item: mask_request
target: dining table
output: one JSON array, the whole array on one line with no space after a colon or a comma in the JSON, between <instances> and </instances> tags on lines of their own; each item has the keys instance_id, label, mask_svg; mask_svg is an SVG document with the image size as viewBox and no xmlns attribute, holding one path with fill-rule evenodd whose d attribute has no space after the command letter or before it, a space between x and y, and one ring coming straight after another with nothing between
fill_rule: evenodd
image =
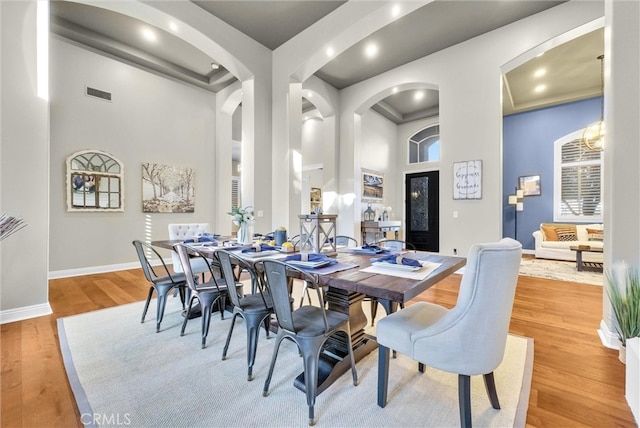
<instances>
[{"instance_id":1,"label":"dining table","mask_svg":"<svg viewBox=\"0 0 640 428\"><path fill-rule=\"evenodd\" d=\"M365 332L368 321L361 305L365 297L375 297L388 314L396 311L399 304L405 304L437 283L465 266L467 258L443 255L421 251L404 251L401 256L418 260L423 267L411 269L373 261L380 255L365 253L358 248L339 248L334 256L339 261L331 266L308 270L317 277L319 284L326 287L325 300L329 309L339 311L349 316L353 351L356 361L362 358L378 347L374 336ZM318 395L340 376L350 368L346 341L338 337L328 339L327 346L320 359L318 379ZM263 254L242 253L240 249L231 251L253 264L266 259L278 259L283 260L289 255L299 253L282 253L275 251L268 251ZM196 248L205 256L212 255L216 250L228 248L205 244ZM173 245L182 241L162 240L164 241L152 241L152 245L173 250ZM304 391L304 377L302 373L293 384L298 388Z\"/></svg>"}]
</instances>

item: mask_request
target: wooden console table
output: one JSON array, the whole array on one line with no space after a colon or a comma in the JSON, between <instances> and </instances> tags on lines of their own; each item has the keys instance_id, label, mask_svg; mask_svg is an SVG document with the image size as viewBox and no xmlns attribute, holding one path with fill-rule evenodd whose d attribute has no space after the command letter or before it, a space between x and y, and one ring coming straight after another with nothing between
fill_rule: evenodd
<instances>
[{"instance_id":1,"label":"wooden console table","mask_svg":"<svg viewBox=\"0 0 640 428\"><path fill-rule=\"evenodd\" d=\"M401 221L362 221L361 224L362 244L367 243L366 239L367 233L373 233L375 237L374 241L377 241L382 238L385 238L387 232L395 232L394 239L398 239L398 235L401 225Z\"/></svg>"}]
</instances>

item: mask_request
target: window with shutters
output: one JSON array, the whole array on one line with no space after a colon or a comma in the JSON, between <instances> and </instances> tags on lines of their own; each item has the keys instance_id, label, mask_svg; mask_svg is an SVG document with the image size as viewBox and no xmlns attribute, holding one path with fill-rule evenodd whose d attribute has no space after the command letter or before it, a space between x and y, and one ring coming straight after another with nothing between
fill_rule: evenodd
<instances>
[{"instance_id":1,"label":"window with shutters","mask_svg":"<svg viewBox=\"0 0 640 428\"><path fill-rule=\"evenodd\" d=\"M581 140L584 130L580 130L555 141L554 146L554 222L602 222L602 205L603 151L597 151L589 150Z\"/></svg>"}]
</instances>

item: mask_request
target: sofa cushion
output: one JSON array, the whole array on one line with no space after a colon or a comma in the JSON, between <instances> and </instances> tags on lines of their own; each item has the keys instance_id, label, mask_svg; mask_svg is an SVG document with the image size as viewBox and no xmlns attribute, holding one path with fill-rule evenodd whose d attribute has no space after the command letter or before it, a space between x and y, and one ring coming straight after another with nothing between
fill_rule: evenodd
<instances>
[{"instance_id":1,"label":"sofa cushion","mask_svg":"<svg viewBox=\"0 0 640 428\"><path fill-rule=\"evenodd\" d=\"M577 236L575 228L556 228L556 234L558 238L558 241L577 241Z\"/></svg>"},{"instance_id":2,"label":"sofa cushion","mask_svg":"<svg viewBox=\"0 0 640 428\"><path fill-rule=\"evenodd\" d=\"M588 240L591 241L603 241L603 230L599 229L586 228L586 232L587 230Z\"/></svg>"},{"instance_id":3,"label":"sofa cushion","mask_svg":"<svg viewBox=\"0 0 640 428\"><path fill-rule=\"evenodd\" d=\"M543 236L545 241L558 241L558 237L556 233L556 226L542 225L541 228Z\"/></svg>"}]
</instances>

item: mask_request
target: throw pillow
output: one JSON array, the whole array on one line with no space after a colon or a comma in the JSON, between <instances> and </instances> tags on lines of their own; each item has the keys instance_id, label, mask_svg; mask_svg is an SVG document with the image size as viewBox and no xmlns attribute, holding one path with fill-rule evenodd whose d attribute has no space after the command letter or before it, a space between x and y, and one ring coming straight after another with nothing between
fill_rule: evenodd
<instances>
[{"instance_id":1,"label":"throw pillow","mask_svg":"<svg viewBox=\"0 0 640 428\"><path fill-rule=\"evenodd\" d=\"M558 237L556 233L556 227L554 226L548 226L542 225L541 228L544 238L545 241L558 241Z\"/></svg>"},{"instance_id":2,"label":"throw pillow","mask_svg":"<svg viewBox=\"0 0 640 428\"><path fill-rule=\"evenodd\" d=\"M575 229L571 228L556 228L556 233L558 237L558 241L577 241L577 235Z\"/></svg>"},{"instance_id":3,"label":"throw pillow","mask_svg":"<svg viewBox=\"0 0 640 428\"><path fill-rule=\"evenodd\" d=\"M588 240L591 241L603 241L603 230L597 229L592 229L588 228L586 229L588 236Z\"/></svg>"}]
</instances>

